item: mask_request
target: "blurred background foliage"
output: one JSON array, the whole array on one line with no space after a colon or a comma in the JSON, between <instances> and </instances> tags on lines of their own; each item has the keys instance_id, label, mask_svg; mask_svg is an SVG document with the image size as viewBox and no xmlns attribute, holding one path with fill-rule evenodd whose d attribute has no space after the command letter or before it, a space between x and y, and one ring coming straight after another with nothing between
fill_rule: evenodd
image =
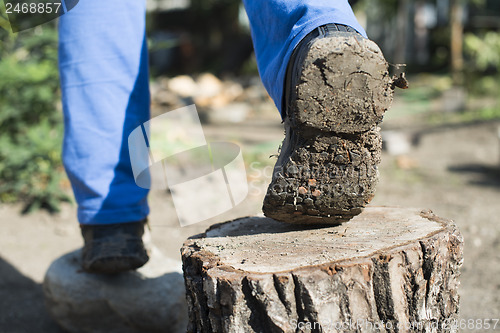
<instances>
[{"instance_id":1,"label":"blurred background foliage","mask_svg":"<svg viewBox=\"0 0 500 333\"><path fill-rule=\"evenodd\" d=\"M436 122L486 120L500 118L500 95L497 90L500 83L500 0L352 0L351 3L361 24L366 27L369 37L378 43L391 64L406 64L405 68L392 65L394 71L405 70L410 79L410 89L397 95L402 104L395 103L393 115L425 114L429 126ZM57 64L57 44L56 21L17 34L7 33L8 23L0 0L0 202L24 202L26 211L42 207L56 212L60 201L68 200L69 186L64 175L60 157L61 141L63 132ZM236 0L148 0L147 28L152 78L210 72L222 77L258 76L253 52L248 20L241 2ZM443 101L438 110L432 107L438 99Z\"/></svg>"},{"instance_id":2,"label":"blurred background foliage","mask_svg":"<svg viewBox=\"0 0 500 333\"><path fill-rule=\"evenodd\" d=\"M57 33L53 22L25 32L14 34L0 28L0 183L0 202L23 202L25 211L44 208L50 211L57 211L61 201L69 201L69 196L63 191L65 178L61 162L62 116L58 107L59 95L59 83L57 67Z\"/></svg>"}]
</instances>

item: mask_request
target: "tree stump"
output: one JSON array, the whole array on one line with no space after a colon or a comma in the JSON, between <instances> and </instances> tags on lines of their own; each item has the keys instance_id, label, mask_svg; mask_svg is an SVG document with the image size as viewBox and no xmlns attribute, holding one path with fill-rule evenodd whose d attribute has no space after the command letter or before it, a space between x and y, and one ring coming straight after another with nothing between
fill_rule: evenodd
<instances>
[{"instance_id":1,"label":"tree stump","mask_svg":"<svg viewBox=\"0 0 500 333\"><path fill-rule=\"evenodd\" d=\"M183 245L182 254L189 313L188 332L440 332L455 331L451 324L457 319L459 306L458 286L459 269L462 264L463 239L453 222L436 217L432 212L388 207L370 207L350 221L334 227L306 227L281 223L265 217L248 217L212 226L203 234L191 237Z\"/></svg>"}]
</instances>

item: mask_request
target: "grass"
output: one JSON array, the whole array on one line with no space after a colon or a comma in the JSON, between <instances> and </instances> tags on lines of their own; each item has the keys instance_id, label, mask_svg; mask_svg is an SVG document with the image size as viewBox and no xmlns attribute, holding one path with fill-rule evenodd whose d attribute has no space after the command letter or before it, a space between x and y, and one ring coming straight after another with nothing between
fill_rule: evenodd
<instances>
[{"instance_id":1,"label":"grass","mask_svg":"<svg viewBox=\"0 0 500 333\"><path fill-rule=\"evenodd\" d=\"M500 82L499 77L483 77L475 80L475 82L469 82L466 88L466 110L451 112L442 110L442 97L445 92L453 87L451 79L448 75L420 74L409 78L410 84L410 88L406 90L397 90L395 94L395 101L391 111L387 113L385 119L389 121L404 118L412 119L412 123L420 123L421 125L434 126L452 124L461 124L493 120L500 119L500 97L497 93L497 89L490 89L493 84L496 88ZM491 103L481 103L487 100Z\"/></svg>"}]
</instances>

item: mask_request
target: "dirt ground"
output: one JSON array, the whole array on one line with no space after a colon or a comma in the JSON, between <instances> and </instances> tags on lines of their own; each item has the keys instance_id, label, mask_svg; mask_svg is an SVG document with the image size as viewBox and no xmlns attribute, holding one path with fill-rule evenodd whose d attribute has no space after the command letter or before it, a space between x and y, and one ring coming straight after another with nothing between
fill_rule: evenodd
<instances>
[{"instance_id":1,"label":"dirt ground","mask_svg":"<svg viewBox=\"0 0 500 333\"><path fill-rule=\"evenodd\" d=\"M454 220L465 237L465 257L460 286L461 302L461 317L465 319L491 319L500 318L500 147L497 131L500 121L474 124L418 130L408 125L402 132L411 134L414 140L410 152L404 155L396 156L385 153L380 168L381 178L373 205L382 205L432 209L439 216ZM61 214L55 215L39 212L29 215L19 215L20 205L2 205L0 211L0 333L45 332L61 332L45 311L41 284L45 272L54 259L82 245L75 214L76 206L64 205ZM150 196L151 213L150 222L154 243L169 257L180 258L179 249L186 237L202 231L210 224L243 216L259 214L262 201L270 174L260 174L258 165L250 170L251 192L244 202L231 211L205 222L182 228L178 224L171 196L163 191L153 191ZM274 154L283 134L277 113L236 124L205 125L204 129L209 139L233 140L240 144L243 151L262 146L266 155ZM391 127L390 119L384 126ZM496 329L500 331L500 322Z\"/></svg>"}]
</instances>

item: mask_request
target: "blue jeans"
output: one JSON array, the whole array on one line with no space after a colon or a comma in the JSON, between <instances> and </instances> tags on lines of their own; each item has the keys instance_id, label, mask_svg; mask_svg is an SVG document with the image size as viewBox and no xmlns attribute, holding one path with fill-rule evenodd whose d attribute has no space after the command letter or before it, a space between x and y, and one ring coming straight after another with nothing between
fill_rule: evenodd
<instances>
[{"instance_id":1,"label":"blue jeans","mask_svg":"<svg viewBox=\"0 0 500 333\"><path fill-rule=\"evenodd\" d=\"M132 130L149 119L148 57L145 35L145 2L138 0L81 0L74 9L60 18L59 31L59 61L65 128L63 148L63 162L72 186L78 206L78 221L83 224L107 224L137 221L146 217L150 211L147 202L148 190L141 188L135 184L128 153L127 138ZM347 0L243 0L251 23L251 30L259 71L264 85L280 111L283 92L285 72L291 53L300 40L317 27L329 23L347 24L366 36L365 32L356 20Z\"/></svg>"}]
</instances>

